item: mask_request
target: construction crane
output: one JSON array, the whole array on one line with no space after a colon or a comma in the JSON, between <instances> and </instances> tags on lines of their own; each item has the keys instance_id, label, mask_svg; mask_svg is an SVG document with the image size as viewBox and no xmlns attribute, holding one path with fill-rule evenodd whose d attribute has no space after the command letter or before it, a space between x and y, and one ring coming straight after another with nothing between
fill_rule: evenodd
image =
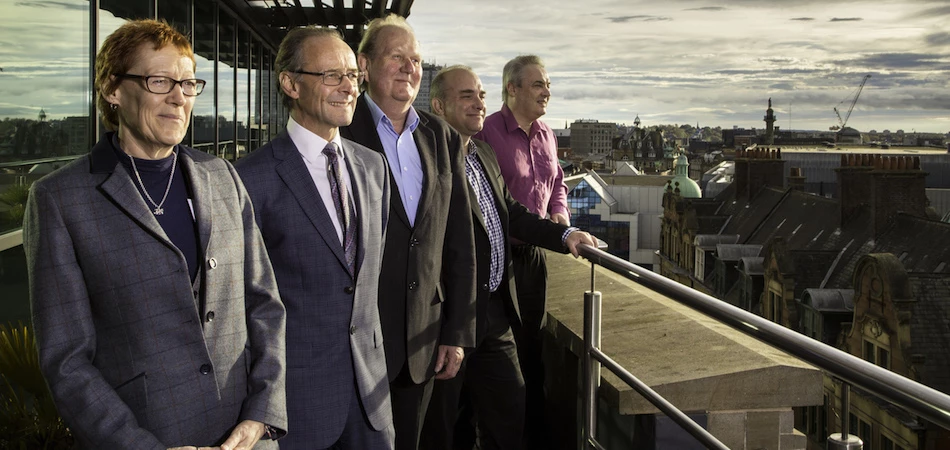
<instances>
[{"instance_id":1,"label":"construction crane","mask_svg":"<svg viewBox=\"0 0 950 450\"><path fill-rule=\"evenodd\" d=\"M833 108L838 119L839 125L828 128L833 131L844 129L860 95L866 83L871 76L870 73L864 77L856 91L852 100L850 95L840 102L837 106ZM838 107L849 100L850 98L851 102L846 114L843 118L839 111Z\"/></svg>"}]
</instances>

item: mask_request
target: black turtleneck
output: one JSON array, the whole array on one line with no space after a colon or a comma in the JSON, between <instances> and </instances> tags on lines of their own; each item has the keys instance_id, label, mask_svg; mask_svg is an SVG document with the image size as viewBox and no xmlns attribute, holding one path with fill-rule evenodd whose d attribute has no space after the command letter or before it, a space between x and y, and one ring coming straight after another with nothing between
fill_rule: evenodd
<instances>
[{"instance_id":1,"label":"black turtleneck","mask_svg":"<svg viewBox=\"0 0 950 450\"><path fill-rule=\"evenodd\" d=\"M165 201L162 205L164 214L154 216L173 244L184 254L192 281L196 278L199 266L199 254L194 217L190 205L191 197L179 159L175 166L174 178ZM155 203L161 203L169 180L173 159L179 156L181 147L177 146L173 155L160 160L150 160L135 158L135 168L134 170L129 155L120 149L116 137L113 137L112 142L114 150L118 159L128 172L145 203L152 212L156 208L142 192L142 183ZM141 178L141 185L136 176L136 170Z\"/></svg>"}]
</instances>

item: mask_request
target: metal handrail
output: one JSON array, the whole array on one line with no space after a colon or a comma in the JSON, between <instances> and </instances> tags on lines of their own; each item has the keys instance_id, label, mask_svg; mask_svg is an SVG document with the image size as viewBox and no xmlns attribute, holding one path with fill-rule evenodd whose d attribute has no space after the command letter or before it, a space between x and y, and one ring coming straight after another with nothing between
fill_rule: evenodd
<instances>
[{"instance_id":1,"label":"metal handrail","mask_svg":"<svg viewBox=\"0 0 950 450\"><path fill-rule=\"evenodd\" d=\"M600 265L671 299L692 308L757 339L795 356L846 382L859 386L864 391L898 405L946 429L950 429L950 396L944 393L909 379L778 324L746 311L590 246L578 245L579 254L595 264Z\"/></svg>"}]
</instances>

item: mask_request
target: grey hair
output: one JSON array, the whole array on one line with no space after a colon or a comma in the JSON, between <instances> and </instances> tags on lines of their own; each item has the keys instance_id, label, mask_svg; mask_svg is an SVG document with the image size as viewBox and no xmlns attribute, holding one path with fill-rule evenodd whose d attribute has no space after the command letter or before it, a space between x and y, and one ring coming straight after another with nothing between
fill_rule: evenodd
<instances>
[{"instance_id":1,"label":"grey hair","mask_svg":"<svg viewBox=\"0 0 950 450\"><path fill-rule=\"evenodd\" d=\"M536 65L542 68L545 67L541 58L536 55L521 55L512 59L505 65L503 70L502 91L502 99L504 104L508 105L508 96L507 87L510 82L520 88L523 82L522 75L525 67L529 65Z\"/></svg>"}]
</instances>

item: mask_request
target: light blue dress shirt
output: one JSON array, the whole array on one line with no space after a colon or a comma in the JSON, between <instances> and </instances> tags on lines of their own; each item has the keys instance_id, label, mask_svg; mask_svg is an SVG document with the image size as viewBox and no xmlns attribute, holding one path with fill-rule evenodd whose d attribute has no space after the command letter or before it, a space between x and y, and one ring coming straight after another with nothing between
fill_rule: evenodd
<instances>
[{"instance_id":1,"label":"light blue dress shirt","mask_svg":"<svg viewBox=\"0 0 950 450\"><path fill-rule=\"evenodd\" d=\"M419 123L419 117L416 111L411 106L407 114L405 125L401 134L397 134L390 120L375 103L368 94L363 93L366 99L390 168L399 192L400 198L412 227L413 227L421 195L424 179L424 173L418 149L412 135Z\"/></svg>"}]
</instances>

